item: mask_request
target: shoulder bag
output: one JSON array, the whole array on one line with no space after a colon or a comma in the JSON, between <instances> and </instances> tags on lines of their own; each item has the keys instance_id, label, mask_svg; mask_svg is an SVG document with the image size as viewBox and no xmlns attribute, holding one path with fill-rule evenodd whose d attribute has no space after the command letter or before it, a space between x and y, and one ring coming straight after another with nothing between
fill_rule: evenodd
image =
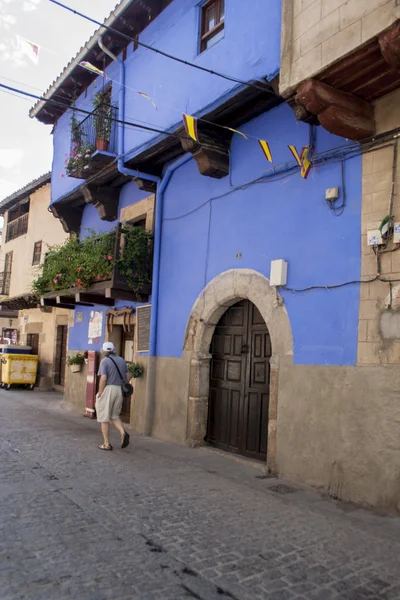
<instances>
[{"instance_id":1,"label":"shoulder bag","mask_svg":"<svg viewBox=\"0 0 400 600\"><path fill-rule=\"evenodd\" d=\"M117 364L110 355L109 357L115 366L121 379L122 383L121 388L122 394L124 397L128 397L132 395L134 390L132 385L124 380Z\"/></svg>"}]
</instances>

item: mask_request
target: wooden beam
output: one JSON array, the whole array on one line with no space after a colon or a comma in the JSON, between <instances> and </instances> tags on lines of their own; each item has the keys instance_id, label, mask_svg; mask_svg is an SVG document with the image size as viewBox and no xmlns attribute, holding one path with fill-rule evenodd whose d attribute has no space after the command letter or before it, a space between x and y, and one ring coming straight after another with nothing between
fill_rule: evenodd
<instances>
[{"instance_id":1,"label":"wooden beam","mask_svg":"<svg viewBox=\"0 0 400 600\"><path fill-rule=\"evenodd\" d=\"M105 297L108 298L116 300L124 300L133 302L137 300L136 295L132 292L111 288L107 288L105 291Z\"/></svg>"},{"instance_id":2,"label":"wooden beam","mask_svg":"<svg viewBox=\"0 0 400 600\"><path fill-rule=\"evenodd\" d=\"M74 310L75 309L75 305L69 304L59 304L57 303L55 298L44 298L42 297L40 301L40 305L43 307L50 307L61 308L70 310Z\"/></svg>"},{"instance_id":3,"label":"wooden beam","mask_svg":"<svg viewBox=\"0 0 400 600\"><path fill-rule=\"evenodd\" d=\"M75 300L77 304L85 304L89 306L98 305L102 305L111 307L115 305L115 301L111 298L107 298L102 295L93 294L87 293L75 293Z\"/></svg>"},{"instance_id":4,"label":"wooden beam","mask_svg":"<svg viewBox=\"0 0 400 600\"><path fill-rule=\"evenodd\" d=\"M57 305L64 304L70 304L75 305L75 301L73 296L56 296L56 303Z\"/></svg>"}]
</instances>

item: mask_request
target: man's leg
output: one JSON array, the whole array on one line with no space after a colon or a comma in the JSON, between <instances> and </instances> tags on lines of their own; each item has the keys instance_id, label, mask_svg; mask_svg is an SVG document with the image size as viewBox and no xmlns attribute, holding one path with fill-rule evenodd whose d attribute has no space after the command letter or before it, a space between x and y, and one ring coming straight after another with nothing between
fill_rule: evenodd
<instances>
[{"instance_id":1,"label":"man's leg","mask_svg":"<svg viewBox=\"0 0 400 600\"><path fill-rule=\"evenodd\" d=\"M116 428L119 432L121 436L122 439L126 431L124 429L121 421L120 418L116 418L118 419L112 419L111 422Z\"/></svg>"},{"instance_id":2,"label":"man's leg","mask_svg":"<svg viewBox=\"0 0 400 600\"><path fill-rule=\"evenodd\" d=\"M102 422L101 425L101 431L103 436L104 444L104 445L108 447L110 445L109 440L109 422Z\"/></svg>"}]
</instances>

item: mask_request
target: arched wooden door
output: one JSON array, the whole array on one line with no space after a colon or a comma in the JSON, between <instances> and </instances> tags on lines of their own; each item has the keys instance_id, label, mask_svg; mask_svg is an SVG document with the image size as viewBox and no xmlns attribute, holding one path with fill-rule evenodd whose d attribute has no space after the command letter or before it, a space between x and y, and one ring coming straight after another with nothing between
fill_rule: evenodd
<instances>
[{"instance_id":1,"label":"arched wooden door","mask_svg":"<svg viewBox=\"0 0 400 600\"><path fill-rule=\"evenodd\" d=\"M265 460L267 451L268 431L269 392L271 345L269 333L265 323L258 309L250 302L246 300L238 303L226 311L216 328L211 345L210 395L209 400L208 426L206 440L211 444L222 449L256 459Z\"/></svg>"}]
</instances>

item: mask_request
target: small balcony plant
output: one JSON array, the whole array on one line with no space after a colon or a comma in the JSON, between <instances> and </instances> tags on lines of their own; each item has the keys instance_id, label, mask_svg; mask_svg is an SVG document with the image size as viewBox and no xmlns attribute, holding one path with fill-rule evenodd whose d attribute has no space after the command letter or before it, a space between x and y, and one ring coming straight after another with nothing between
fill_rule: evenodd
<instances>
[{"instance_id":1,"label":"small balcony plant","mask_svg":"<svg viewBox=\"0 0 400 600\"><path fill-rule=\"evenodd\" d=\"M85 360L85 356L80 353L78 353L69 357L68 356L67 362L70 367L70 368L73 373L77 373L81 371L82 367L83 364Z\"/></svg>"},{"instance_id":2,"label":"small balcony plant","mask_svg":"<svg viewBox=\"0 0 400 600\"><path fill-rule=\"evenodd\" d=\"M83 178L85 173L90 167L90 165L95 148L86 142L81 142L80 146L77 141L73 141L71 153L67 154L64 162L67 175L80 178Z\"/></svg>"},{"instance_id":3,"label":"small balcony plant","mask_svg":"<svg viewBox=\"0 0 400 600\"><path fill-rule=\"evenodd\" d=\"M94 123L96 135L96 150L108 151L111 134L112 126L112 113L113 107L109 104L107 102L108 97L100 92L95 95L93 100L94 112Z\"/></svg>"}]
</instances>

